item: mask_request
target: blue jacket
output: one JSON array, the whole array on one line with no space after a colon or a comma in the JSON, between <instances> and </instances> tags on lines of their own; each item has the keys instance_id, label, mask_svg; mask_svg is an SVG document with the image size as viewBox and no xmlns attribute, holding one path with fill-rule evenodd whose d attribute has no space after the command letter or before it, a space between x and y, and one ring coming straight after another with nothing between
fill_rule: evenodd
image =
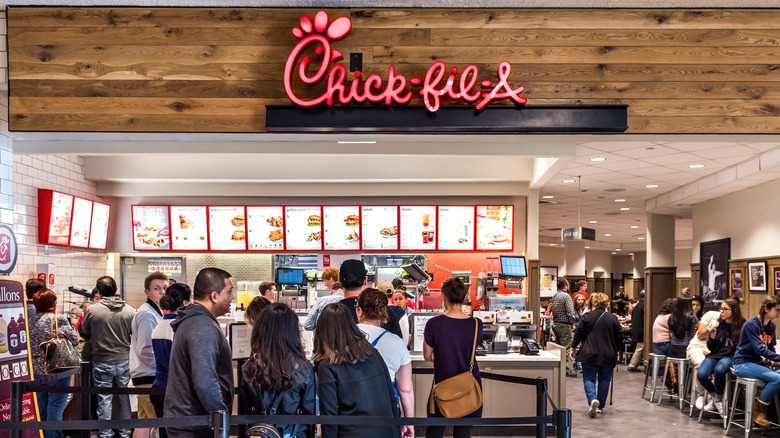
<instances>
[{"instance_id":1,"label":"blue jacket","mask_svg":"<svg viewBox=\"0 0 780 438\"><path fill-rule=\"evenodd\" d=\"M780 361L780 355L775 352L776 339L775 334L775 324L771 322L764 326L761 325L760 318L757 316L747 321L742 327L739 344L734 355L733 364L738 365L744 363L760 363L765 359L773 361Z\"/></svg>"}]
</instances>

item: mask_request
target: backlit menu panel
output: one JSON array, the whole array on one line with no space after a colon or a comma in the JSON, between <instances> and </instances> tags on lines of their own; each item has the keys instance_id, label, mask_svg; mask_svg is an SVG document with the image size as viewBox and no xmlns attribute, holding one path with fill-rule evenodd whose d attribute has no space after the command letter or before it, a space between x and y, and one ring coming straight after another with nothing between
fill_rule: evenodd
<instances>
[{"instance_id":1,"label":"backlit menu panel","mask_svg":"<svg viewBox=\"0 0 780 438\"><path fill-rule=\"evenodd\" d=\"M243 206L208 206L210 250L224 250L231 251L246 250L246 234L245 211Z\"/></svg>"},{"instance_id":2,"label":"backlit menu panel","mask_svg":"<svg viewBox=\"0 0 780 438\"><path fill-rule=\"evenodd\" d=\"M436 250L436 206L401 206L400 221L400 250Z\"/></svg>"},{"instance_id":3,"label":"backlit menu panel","mask_svg":"<svg viewBox=\"0 0 780 438\"><path fill-rule=\"evenodd\" d=\"M360 250L360 207L356 206L325 206L323 209L323 241L325 250Z\"/></svg>"},{"instance_id":4,"label":"backlit menu panel","mask_svg":"<svg viewBox=\"0 0 780 438\"><path fill-rule=\"evenodd\" d=\"M513 228L514 224L513 215L513 206L476 206L477 218L477 227L476 250L513 250Z\"/></svg>"},{"instance_id":5,"label":"backlit menu panel","mask_svg":"<svg viewBox=\"0 0 780 438\"><path fill-rule=\"evenodd\" d=\"M168 206L137 206L132 206L133 244L135 250L170 250L169 211Z\"/></svg>"},{"instance_id":6,"label":"backlit menu panel","mask_svg":"<svg viewBox=\"0 0 780 438\"><path fill-rule=\"evenodd\" d=\"M284 222L286 245L287 250L322 250L322 212L320 206L295 206L293 207L285 207L285 213Z\"/></svg>"},{"instance_id":7,"label":"backlit menu panel","mask_svg":"<svg viewBox=\"0 0 780 438\"><path fill-rule=\"evenodd\" d=\"M93 204L91 226L89 241L89 247L93 249L105 249L106 247L108 228L110 213L110 206L99 202L94 202Z\"/></svg>"},{"instance_id":8,"label":"backlit menu panel","mask_svg":"<svg viewBox=\"0 0 780 438\"><path fill-rule=\"evenodd\" d=\"M251 207L247 206L248 250L275 250L280 251L284 249L284 208L280 206L265 206Z\"/></svg>"},{"instance_id":9,"label":"backlit menu panel","mask_svg":"<svg viewBox=\"0 0 780 438\"><path fill-rule=\"evenodd\" d=\"M52 192L51 212L50 219L48 244L69 245L69 240L70 226L72 218L73 195L56 192Z\"/></svg>"},{"instance_id":10,"label":"backlit menu panel","mask_svg":"<svg viewBox=\"0 0 780 438\"><path fill-rule=\"evenodd\" d=\"M399 230L398 223L398 206L362 206L361 212L362 250L398 250L399 246L398 239Z\"/></svg>"},{"instance_id":11,"label":"backlit menu panel","mask_svg":"<svg viewBox=\"0 0 780 438\"><path fill-rule=\"evenodd\" d=\"M92 201L76 197L74 197L73 210L70 235L70 246L85 248L89 246L89 239L91 226L92 212Z\"/></svg>"},{"instance_id":12,"label":"backlit menu panel","mask_svg":"<svg viewBox=\"0 0 780 438\"><path fill-rule=\"evenodd\" d=\"M474 250L474 206L438 206L438 250Z\"/></svg>"},{"instance_id":13,"label":"backlit menu panel","mask_svg":"<svg viewBox=\"0 0 780 438\"><path fill-rule=\"evenodd\" d=\"M192 250L199 250L203 251L208 250L208 242L207 238L208 234L207 209L205 206L170 206L171 224L171 245L173 250L179 250L183 251Z\"/></svg>"}]
</instances>

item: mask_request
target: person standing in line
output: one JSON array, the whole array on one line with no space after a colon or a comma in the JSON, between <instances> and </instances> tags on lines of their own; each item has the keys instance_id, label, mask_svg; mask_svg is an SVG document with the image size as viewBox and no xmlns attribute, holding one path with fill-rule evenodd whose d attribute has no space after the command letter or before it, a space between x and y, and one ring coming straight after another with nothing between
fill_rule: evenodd
<instances>
[{"instance_id":1,"label":"person standing in line","mask_svg":"<svg viewBox=\"0 0 780 438\"><path fill-rule=\"evenodd\" d=\"M153 330L151 335L155 361L155 378L151 386L163 394L154 394L149 397L154 408L156 417L161 419L164 414L164 393L167 387L168 373L173 336L171 324L177 316L179 308L187 306L192 302L192 293L190 287L184 283L175 283L167 288L165 294L160 300L160 307L166 312L162 320ZM164 428L159 429L161 438L168 437Z\"/></svg>"},{"instance_id":2,"label":"person standing in line","mask_svg":"<svg viewBox=\"0 0 780 438\"><path fill-rule=\"evenodd\" d=\"M334 303L324 307L315 329L313 358L317 375L320 414L324 416L336 415L341 416L373 416L400 417L400 412L386 365L381 355L369 343L352 318L350 309L343 303ZM322 425L322 438L400 438L401 430L399 426L385 425L366 426L348 425ZM342 268L342 280L346 279Z\"/></svg>"},{"instance_id":3,"label":"person standing in line","mask_svg":"<svg viewBox=\"0 0 780 438\"><path fill-rule=\"evenodd\" d=\"M617 363L617 356L619 348L622 343L622 328L616 316L608 312L609 298L605 293L594 293L591 298L592 310L586 313L576 327L572 344L571 359L575 360L575 350L578 345L583 344L576 356L576 360L582 363L584 388L589 406L589 416L594 419L606 405L606 400L609 390L614 368Z\"/></svg>"},{"instance_id":4,"label":"person standing in line","mask_svg":"<svg viewBox=\"0 0 780 438\"><path fill-rule=\"evenodd\" d=\"M339 282L340 277L339 272L336 268L330 267L323 271L322 278L325 285L331 291L329 296L320 297L315 301L303 326L305 330L313 331L315 328L317 320L322 309L329 304L338 302L344 299L344 293Z\"/></svg>"},{"instance_id":5,"label":"person standing in line","mask_svg":"<svg viewBox=\"0 0 780 438\"><path fill-rule=\"evenodd\" d=\"M251 338L252 354L242 367L242 385L240 389L242 400L246 400L251 408L249 414L254 415L315 415L315 399L316 387L313 366L306 358L302 343L298 319L294 311L284 304L274 303L267 307L253 329ZM314 435L314 427L310 425L281 425L281 435L286 438L305 438Z\"/></svg>"},{"instance_id":6,"label":"person standing in line","mask_svg":"<svg viewBox=\"0 0 780 438\"><path fill-rule=\"evenodd\" d=\"M569 359L572 341L572 327L576 320L576 313L574 309L572 298L569 294L569 283L566 279L558 277L557 286L557 292L551 299L550 306L550 310L552 314L553 325L553 329L556 339L556 343L560 345L566 349L566 358ZM579 374L573 371L567 363L567 376L578 376Z\"/></svg>"},{"instance_id":7,"label":"person standing in line","mask_svg":"<svg viewBox=\"0 0 780 438\"><path fill-rule=\"evenodd\" d=\"M96 286L101 296L99 303L88 307L83 315L83 319L78 331L81 336L92 341L93 373L93 382L95 387L126 388L130 380L129 363L132 329L132 321L136 311L117 296L117 288L115 280L109 276L104 276L97 279ZM110 420L112 416L112 408L113 394L99 394L97 412L99 420ZM131 413L128 395L117 395L119 403L118 414L119 419L131 419ZM114 438L114 432L110 429L99 430L99 438ZM120 438L129 438L130 429L119 429Z\"/></svg>"},{"instance_id":8,"label":"person standing in line","mask_svg":"<svg viewBox=\"0 0 780 438\"><path fill-rule=\"evenodd\" d=\"M635 345L634 352L627 368L628 372L634 372L639 371L638 367L640 363L643 363L644 349L644 323L645 301L645 291L644 289L640 292L638 301L631 313L632 317L631 334L632 341Z\"/></svg>"},{"instance_id":9,"label":"person standing in line","mask_svg":"<svg viewBox=\"0 0 780 438\"><path fill-rule=\"evenodd\" d=\"M262 310L271 305L272 303L269 299L263 296L255 296L252 300L247 307L244 316L245 323L253 328Z\"/></svg>"},{"instance_id":10,"label":"person standing in line","mask_svg":"<svg viewBox=\"0 0 780 438\"><path fill-rule=\"evenodd\" d=\"M356 311L358 297L361 292L366 286L366 277L367 271L365 265L362 261L354 259L348 259L343 262L340 268L340 280L345 292L345 297L341 302L346 305L353 317L353 321L356 325L358 322ZM381 326L402 339L403 336L398 318L395 314L389 314L387 322Z\"/></svg>"},{"instance_id":11,"label":"person standing in line","mask_svg":"<svg viewBox=\"0 0 780 438\"><path fill-rule=\"evenodd\" d=\"M259 290L260 294L268 299L272 302L276 302L276 292L277 292L275 282L262 282L259 286Z\"/></svg>"},{"instance_id":12,"label":"person standing in line","mask_svg":"<svg viewBox=\"0 0 780 438\"><path fill-rule=\"evenodd\" d=\"M726 384L726 376L729 372L745 320L742 315L739 300L734 298L728 298L721 303L719 317L706 325L700 324L699 332L704 332L707 338L707 346L710 352L703 361L697 372L697 380L710 395L710 401L703 409L716 412L723 416L724 410L722 399ZM714 384L710 379L714 376Z\"/></svg>"},{"instance_id":13,"label":"person standing in line","mask_svg":"<svg viewBox=\"0 0 780 438\"><path fill-rule=\"evenodd\" d=\"M44 280L37 278L32 278L27 281L25 285L25 293L27 298L26 305L28 322L36 313L36 308L34 304L33 298L35 294L39 291L46 289L46 283Z\"/></svg>"},{"instance_id":14,"label":"person standing in line","mask_svg":"<svg viewBox=\"0 0 780 438\"><path fill-rule=\"evenodd\" d=\"M170 325L174 333L168 372L168 383L165 397L164 418L174 418L207 414L218 411L229 411L233 401L234 387L232 356L230 346L216 318L229 311L235 296L230 274L222 269L211 267L198 271L193 288L193 303L179 310L177 317ZM211 428L167 428L168 434L171 438L209 438L214 436Z\"/></svg>"},{"instance_id":15,"label":"person standing in line","mask_svg":"<svg viewBox=\"0 0 780 438\"><path fill-rule=\"evenodd\" d=\"M409 319L404 309L394 304L393 299L394 288L390 282L386 281L382 281L377 285L376 289L380 291L386 295L387 304L388 320L393 313L393 318L398 320L399 325L402 335L399 337L404 340L409 340L410 328Z\"/></svg>"},{"instance_id":16,"label":"person standing in line","mask_svg":"<svg viewBox=\"0 0 780 438\"><path fill-rule=\"evenodd\" d=\"M78 337L71 326L66 316L56 314L57 302L57 295L52 291L45 288L35 293L33 297L33 302L36 308L36 313L30 318L29 325L30 333L29 342L32 358L33 372L36 380L49 374L47 369L43 350L38 346L43 342L60 337L65 339L75 346L78 344ZM36 395L41 421L61 421L63 413L67 404L68 393L56 393L38 392ZM44 430L44 438L63 438L62 430ZM68 387L70 382L70 377L66 377L50 383L49 386L56 387Z\"/></svg>"},{"instance_id":17,"label":"person standing in line","mask_svg":"<svg viewBox=\"0 0 780 438\"><path fill-rule=\"evenodd\" d=\"M162 319L163 315L160 306L160 301L169 285L168 276L161 272L153 272L144 279L144 292L147 298L145 303L138 308L132 322L131 350L130 359L130 376L135 388L150 388L155 380L155 357L152 342L152 333ZM139 419L157 418L156 412L149 395L139 394L137 398L137 414ZM150 428L135 428L133 434L134 438L148 438L151 430Z\"/></svg>"},{"instance_id":18,"label":"person standing in line","mask_svg":"<svg viewBox=\"0 0 780 438\"><path fill-rule=\"evenodd\" d=\"M433 362L434 374L434 382L440 382L470 370L480 387L482 386L480 371L474 352L474 342L476 337L476 346L480 345L483 340L483 325L481 320L472 317L463 312L462 306L468 293L468 287L459 278L452 278L444 281L441 288L442 303L447 313L430 319L425 326L424 337L423 354L425 361ZM453 426L453 438L471 438L472 426ZM431 426L426 428L425 434L426 438L441 438L444 434L445 426ZM469 418L482 418L482 407L481 407L474 412L465 416ZM434 413L428 412L428 417L443 417L439 409L436 405ZM434 396L432 389L429 399ZM473 357L473 367L471 362Z\"/></svg>"}]
</instances>

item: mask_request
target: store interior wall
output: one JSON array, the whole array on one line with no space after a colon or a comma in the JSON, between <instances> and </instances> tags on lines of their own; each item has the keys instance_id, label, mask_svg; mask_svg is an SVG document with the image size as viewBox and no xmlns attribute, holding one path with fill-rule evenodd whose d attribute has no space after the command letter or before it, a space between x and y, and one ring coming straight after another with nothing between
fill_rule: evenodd
<instances>
[{"instance_id":1,"label":"store interior wall","mask_svg":"<svg viewBox=\"0 0 780 438\"><path fill-rule=\"evenodd\" d=\"M690 279L691 275L691 260L692 248L675 248L675 262L677 270L677 278L686 278Z\"/></svg>"}]
</instances>

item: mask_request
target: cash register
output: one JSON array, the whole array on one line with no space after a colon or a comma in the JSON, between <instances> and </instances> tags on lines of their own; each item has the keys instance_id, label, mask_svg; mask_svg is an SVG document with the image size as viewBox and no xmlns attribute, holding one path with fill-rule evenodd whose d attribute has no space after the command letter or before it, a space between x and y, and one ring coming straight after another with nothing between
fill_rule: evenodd
<instances>
[{"instance_id":1,"label":"cash register","mask_svg":"<svg viewBox=\"0 0 780 438\"><path fill-rule=\"evenodd\" d=\"M304 269L300 268L293 268L279 267L276 273L276 282L280 288L278 295L278 301L287 305L292 309L307 309L307 278Z\"/></svg>"}]
</instances>

